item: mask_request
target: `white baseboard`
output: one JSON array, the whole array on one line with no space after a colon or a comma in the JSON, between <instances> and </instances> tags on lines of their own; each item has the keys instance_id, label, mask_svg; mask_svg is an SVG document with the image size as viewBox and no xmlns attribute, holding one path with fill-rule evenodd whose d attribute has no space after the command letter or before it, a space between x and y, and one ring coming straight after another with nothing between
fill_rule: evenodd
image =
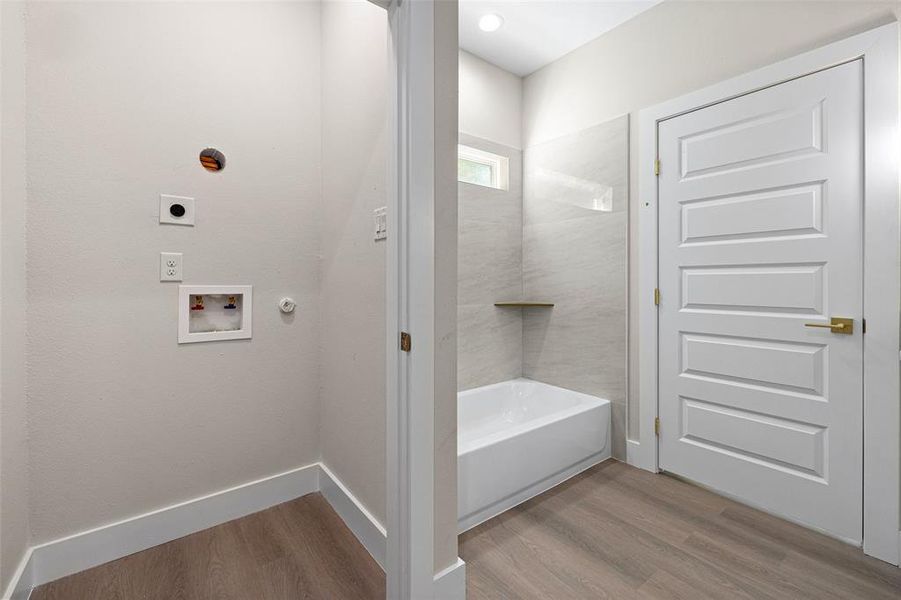
<instances>
[{"instance_id":1,"label":"white baseboard","mask_svg":"<svg viewBox=\"0 0 901 600\"><path fill-rule=\"evenodd\" d=\"M310 465L248 483L39 545L30 549L29 570L12 583L17 587L13 589L36 587L55 580L193 533L227 522L319 490L320 465L316 463ZM15 600L21 596L11 596Z\"/></svg>"},{"instance_id":2,"label":"white baseboard","mask_svg":"<svg viewBox=\"0 0 901 600\"><path fill-rule=\"evenodd\" d=\"M2 600L28 600L34 586L35 588L33 573L32 549L28 548L19 565L14 573L6 591L2 597Z\"/></svg>"},{"instance_id":3,"label":"white baseboard","mask_svg":"<svg viewBox=\"0 0 901 600\"><path fill-rule=\"evenodd\" d=\"M27 600L33 588L61 578L268 508L319 491L380 566L385 569L387 541L386 530L366 509L325 464L316 463L221 491L29 548L1 600ZM465 596L465 564L458 558L458 562L435 576L435 598L439 600L462 600Z\"/></svg>"},{"instance_id":4,"label":"white baseboard","mask_svg":"<svg viewBox=\"0 0 901 600\"><path fill-rule=\"evenodd\" d=\"M465 562L458 557L456 563L438 573L434 577L434 600L465 600L466 596L466 575Z\"/></svg>"},{"instance_id":5,"label":"white baseboard","mask_svg":"<svg viewBox=\"0 0 901 600\"><path fill-rule=\"evenodd\" d=\"M337 478L324 463L320 463L321 472L320 477L320 491L324 497L378 564L385 570L386 566L387 540L385 527L374 518L369 512Z\"/></svg>"},{"instance_id":6,"label":"white baseboard","mask_svg":"<svg viewBox=\"0 0 901 600\"><path fill-rule=\"evenodd\" d=\"M321 470L320 479L320 490L322 494L356 537L384 570L386 563L387 541L386 530L353 495L331 471L324 463L320 463ZM464 600L466 588L465 562L458 557L456 563L434 575L434 600Z\"/></svg>"},{"instance_id":7,"label":"white baseboard","mask_svg":"<svg viewBox=\"0 0 901 600\"><path fill-rule=\"evenodd\" d=\"M639 441L628 439L626 441L626 463L633 466L637 466L641 459L640 449L641 445Z\"/></svg>"}]
</instances>

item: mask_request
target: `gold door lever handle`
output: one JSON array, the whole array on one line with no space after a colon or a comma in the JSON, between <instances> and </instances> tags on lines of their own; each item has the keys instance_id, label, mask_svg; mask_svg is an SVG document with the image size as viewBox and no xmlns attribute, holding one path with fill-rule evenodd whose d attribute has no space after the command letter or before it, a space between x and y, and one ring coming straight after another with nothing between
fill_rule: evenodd
<instances>
[{"instance_id":1,"label":"gold door lever handle","mask_svg":"<svg viewBox=\"0 0 901 600\"><path fill-rule=\"evenodd\" d=\"M833 333L846 334L853 334L853 319L837 317L832 317L829 324L813 323L805 323L804 327L823 328L830 329Z\"/></svg>"}]
</instances>

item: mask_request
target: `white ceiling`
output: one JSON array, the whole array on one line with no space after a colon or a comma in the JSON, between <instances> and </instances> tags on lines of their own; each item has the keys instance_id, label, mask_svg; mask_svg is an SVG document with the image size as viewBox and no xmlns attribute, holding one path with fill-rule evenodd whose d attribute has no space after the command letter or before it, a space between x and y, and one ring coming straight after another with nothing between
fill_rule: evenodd
<instances>
[{"instance_id":1,"label":"white ceiling","mask_svg":"<svg viewBox=\"0 0 901 600\"><path fill-rule=\"evenodd\" d=\"M662 0L460 0L460 46L465 50L519 76L525 76L548 64L653 6ZM497 13L503 17L504 25L492 34L481 31L478 26L479 18L488 13Z\"/></svg>"}]
</instances>

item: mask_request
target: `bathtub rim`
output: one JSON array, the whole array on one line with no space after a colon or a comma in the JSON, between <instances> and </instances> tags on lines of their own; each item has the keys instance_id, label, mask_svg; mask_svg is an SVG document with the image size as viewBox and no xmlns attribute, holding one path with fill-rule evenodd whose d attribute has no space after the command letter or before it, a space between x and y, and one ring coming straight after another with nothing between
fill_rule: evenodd
<instances>
[{"instance_id":1,"label":"bathtub rim","mask_svg":"<svg viewBox=\"0 0 901 600\"><path fill-rule=\"evenodd\" d=\"M575 415L598 407L609 406L612 414L612 404L610 400L543 382L523 377L494 383L458 392L458 403L464 394L498 388L519 382L523 382L540 386L564 391L579 400L577 404L551 413L547 415L515 424L511 424L508 428L486 435L464 443L460 443L460 432L461 428L458 419L458 443L457 454L458 458L464 455L481 449L485 447L571 417ZM604 446L609 446L609 431L608 436Z\"/></svg>"}]
</instances>

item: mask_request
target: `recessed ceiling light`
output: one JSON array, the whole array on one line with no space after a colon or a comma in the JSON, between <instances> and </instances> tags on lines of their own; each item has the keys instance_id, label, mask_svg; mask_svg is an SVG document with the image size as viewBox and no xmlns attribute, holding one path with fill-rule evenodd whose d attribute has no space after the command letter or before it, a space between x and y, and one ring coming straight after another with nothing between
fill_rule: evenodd
<instances>
[{"instance_id":1,"label":"recessed ceiling light","mask_svg":"<svg viewBox=\"0 0 901 600\"><path fill-rule=\"evenodd\" d=\"M489 32L493 32L498 30L503 25L504 21L500 15L493 13L483 15L479 20L479 27L482 31Z\"/></svg>"}]
</instances>

